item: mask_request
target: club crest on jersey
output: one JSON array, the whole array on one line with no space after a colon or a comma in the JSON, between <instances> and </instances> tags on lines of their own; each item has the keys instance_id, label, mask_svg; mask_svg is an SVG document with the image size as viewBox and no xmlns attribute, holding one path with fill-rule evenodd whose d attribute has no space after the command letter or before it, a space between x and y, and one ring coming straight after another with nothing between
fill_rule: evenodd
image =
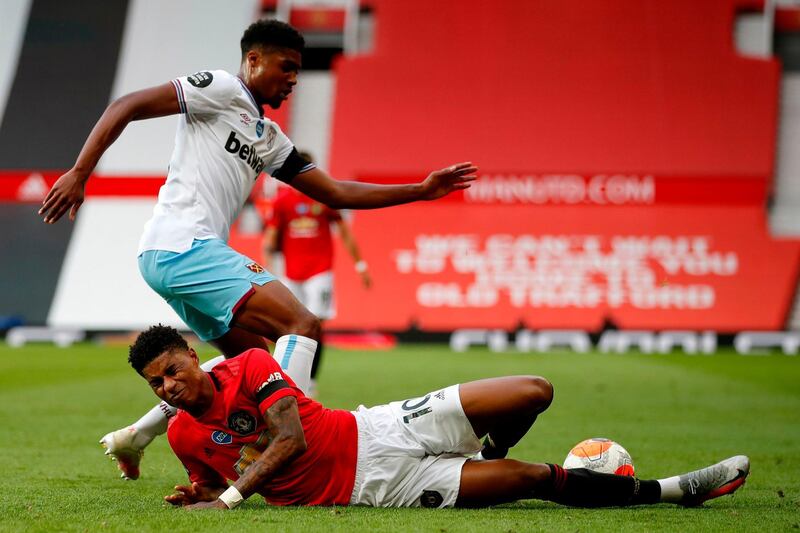
<instances>
[{"instance_id":1,"label":"club crest on jersey","mask_svg":"<svg viewBox=\"0 0 800 533\"><path fill-rule=\"evenodd\" d=\"M257 137L261 138L264 132L264 123L262 120L258 120L256 124L256 129L255 129Z\"/></svg>"},{"instance_id":2,"label":"club crest on jersey","mask_svg":"<svg viewBox=\"0 0 800 533\"><path fill-rule=\"evenodd\" d=\"M443 498L441 494L437 491L431 490L424 490L420 498L420 503L422 507L431 508L437 508L441 506L443 502Z\"/></svg>"},{"instance_id":3,"label":"club crest on jersey","mask_svg":"<svg viewBox=\"0 0 800 533\"><path fill-rule=\"evenodd\" d=\"M186 77L190 84L198 88L203 88L209 85L213 81L213 76L211 72L206 71L202 71Z\"/></svg>"},{"instance_id":4,"label":"club crest on jersey","mask_svg":"<svg viewBox=\"0 0 800 533\"><path fill-rule=\"evenodd\" d=\"M253 120L248 114L244 113L240 113L240 119L242 123L243 124L247 126L251 124Z\"/></svg>"},{"instance_id":5,"label":"club crest on jersey","mask_svg":"<svg viewBox=\"0 0 800 533\"><path fill-rule=\"evenodd\" d=\"M216 444L224 445L225 444L231 444L233 440L232 435L222 431L212 431L211 437L212 441Z\"/></svg>"},{"instance_id":6,"label":"club crest on jersey","mask_svg":"<svg viewBox=\"0 0 800 533\"><path fill-rule=\"evenodd\" d=\"M247 268L253 272L258 274L264 272L264 268L260 265L254 262L251 263L246 265L246 269Z\"/></svg>"},{"instance_id":7,"label":"club crest on jersey","mask_svg":"<svg viewBox=\"0 0 800 533\"><path fill-rule=\"evenodd\" d=\"M267 144L267 150L270 150L273 146L277 135L277 131L273 125L270 125L267 134L266 138Z\"/></svg>"},{"instance_id":8,"label":"club crest on jersey","mask_svg":"<svg viewBox=\"0 0 800 533\"><path fill-rule=\"evenodd\" d=\"M230 415L227 422L228 427L232 430L241 435L247 435L254 432L256 428L256 420L253 415L245 411L238 411Z\"/></svg>"}]
</instances>

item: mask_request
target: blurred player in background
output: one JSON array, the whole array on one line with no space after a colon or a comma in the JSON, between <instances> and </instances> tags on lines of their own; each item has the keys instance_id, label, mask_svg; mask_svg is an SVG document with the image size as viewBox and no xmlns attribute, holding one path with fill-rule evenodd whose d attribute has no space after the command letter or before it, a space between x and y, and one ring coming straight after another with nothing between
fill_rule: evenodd
<instances>
[{"instance_id":1,"label":"blurred player in background","mask_svg":"<svg viewBox=\"0 0 800 533\"><path fill-rule=\"evenodd\" d=\"M129 351L129 363L148 383L157 396L180 409L167 431L170 445L187 470L191 485L175 487L177 492L165 498L170 504L231 510L256 492L273 505L365 505L379 507L483 507L532 497L580 507L628 506L669 502L691 507L737 490L749 474L749 458L738 455L700 470L659 480L643 480L632 477L598 473L582 468L568 470L554 464L537 464L501 458L494 460L474 460L467 457L481 450L480 437L485 437L504 456L528 431L553 400L553 386L544 378L532 376L499 377L450 386L421 397L370 408L360 407L355 412L328 409L304 395L290 375L264 350L252 349L203 373L195 353L175 329L156 325L140 335Z\"/></svg>"},{"instance_id":2,"label":"blurred player in background","mask_svg":"<svg viewBox=\"0 0 800 533\"><path fill-rule=\"evenodd\" d=\"M241 39L241 67L237 76L222 70L204 71L123 96L109 105L88 137L73 168L59 178L48 193L39 212L47 223L56 223L66 212L73 221L83 201L85 185L102 155L131 121L181 114L167 178L160 191L153 217L146 223L138 252L139 269L148 285L161 295L200 338L217 346L226 357L232 357L252 347L267 348L265 337L276 340L275 356L287 362L286 367L311 365L320 331L319 320L258 263L227 246L230 229L262 171L285 182L322 203L336 208L371 209L436 198L469 186L477 169L470 163L462 163L431 173L423 182L405 185L380 185L336 180L303 158L273 120L263 116L263 105L277 109L293 90L302 61L303 37L287 23L264 19L249 26ZM117 458L124 477L136 479L143 448L158 434L163 433L173 409L163 403L131 426L111 433L102 439L109 453Z\"/></svg>"},{"instance_id":3,"label":"blurred player in background","mask_svg":"<svg viewBox=\"0 0 800 533\"><path fill-rule=\"evenodd\" d=\"M372 283L367 264L361 257L356 241L341 213L320 203L290 187L280 187L272 206L271 215L267 220L263 240L265 266L271 273L276 271L272 266L272 255L281 250L284 260L284 272L281 280L307 309L320 319L321 330L324 321L335 317L335 300L333 270L333 242L331 225L335 225L345 247L352 258L364 288L369 289ZM308 396L316 396L316 381L323 351L323 335L319 338L311 370L311 378ZM306 152L299 152L304 159L313 162L313 158Z\"/></svg>"}]
</instances>

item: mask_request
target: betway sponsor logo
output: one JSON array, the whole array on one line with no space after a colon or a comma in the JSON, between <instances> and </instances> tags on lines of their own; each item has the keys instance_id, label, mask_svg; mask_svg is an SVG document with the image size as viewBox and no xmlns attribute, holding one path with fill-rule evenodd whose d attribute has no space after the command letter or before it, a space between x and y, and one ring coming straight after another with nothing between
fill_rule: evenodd
<instances>
[{"instance_id":1,"label":"betway sponsor logo","mask_svg":"<svg viewBox=\"0 0 800 533\"><path fill-rule=\"evenodd\" d=\"M655 178L651 175L607 174L587 175L569 174L544 174L540 175L484 175L474 182L463 194L467 203L558 205L576 205L580 204L609 205L650 205L655 203L656 195Z\"/></svg>"},{"instance_id":2,"label":"betway sponsor logo","mask_svg":"<svg viewBox=\"0 0 800 533\"><path fill-rule=\"evenodd\" d=\"M225 144L225 150L230 153L238 156L242 160L246 162L256 173L256 175L260 174L266 164L261 157L259 157L254 146L245 144L237 138L235 132L232 130Z\"/></svg>"}]
</instances>

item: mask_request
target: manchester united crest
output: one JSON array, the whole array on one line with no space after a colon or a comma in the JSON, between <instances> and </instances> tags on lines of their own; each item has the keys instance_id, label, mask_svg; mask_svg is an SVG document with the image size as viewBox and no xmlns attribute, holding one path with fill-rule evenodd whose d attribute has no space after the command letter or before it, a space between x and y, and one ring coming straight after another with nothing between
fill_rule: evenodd
<instances>
[{"instance_id":1,"label":"manchester united crest","mask_svg":"<svg viewBox=\"0 0 800 533\"><path fill-rule=\"evenodd\" d=\"M241 435L247 435L255 431L256 427L256 420L253 415L245 411L239 411L231 414L228 419L227 424L230 429Z\"/></svg>"},{"instance_id":2,"label":"manchester united crest","mask_svg":"<svg viewBox=\"0 0 800 533\"><path fill-rule=\"evenodd\" d=\"M247 264L246 267L247 268L253 272L259 274L265 272L264 268L260 265L254 262Z\"/></svg>"}]
</instances>

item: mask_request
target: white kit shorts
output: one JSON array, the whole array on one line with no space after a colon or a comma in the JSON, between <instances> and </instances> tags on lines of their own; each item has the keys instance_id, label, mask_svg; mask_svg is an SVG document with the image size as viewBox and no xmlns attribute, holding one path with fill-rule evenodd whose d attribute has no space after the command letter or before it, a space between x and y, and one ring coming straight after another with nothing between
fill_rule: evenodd
<instances>
[{"instance_id":1,"label":"white kit shorts","mask_svg":"<svg viewBox=\"0 0 800 533\"><path fill-rule=\"evenodd\" d=\"M350 504L383 507L452 507L458 498L462 468L468 457L480 451L481 444L463 410L459 395L459 384L420 397L369 408L361 406L354 412L358 428L358 457L355 483Z\"/></svg>"},{"instance_id":2,"label":"white kit shorts","mask_svg":"<svg viewBox=\"0 0 800 533\"><path fill-rule=\"evenodd\" d=\"M285 277L281 278L281 280L300 302L314 315L323 320L328 320L336 317L334 294L334 283L332 271L326 271L314 275L307 279L302 281L292 280Z\"/></svg>"}]
</instances>

